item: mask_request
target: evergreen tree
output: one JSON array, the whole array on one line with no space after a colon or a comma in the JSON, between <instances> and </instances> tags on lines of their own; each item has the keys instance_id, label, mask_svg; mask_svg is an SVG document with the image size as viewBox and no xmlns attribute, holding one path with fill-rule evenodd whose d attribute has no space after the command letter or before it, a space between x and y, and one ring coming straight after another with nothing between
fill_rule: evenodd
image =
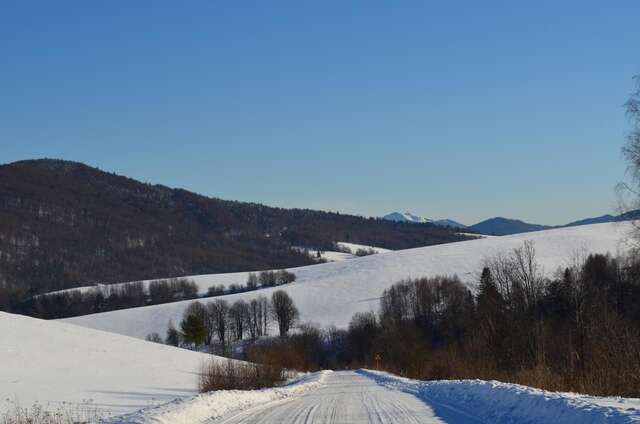
<instances>
[{"instance_id":1,"label":"evergreen tree","mask_svg":"<svg viewBox=\"0 0 640 424\"><path fill-rule=\"evenodd\" d=\"M477 323L479 327L480 338L483 342L488 350L493 352L493 357L497 358L497 353L502 342L499 335L500 327L504 321L503 310L504 312L504 300L498 289L489 267L485 267L482 272L480 280L479 291L477 297Z\"/></svg>"},{"instance_id":2,"label":"evergreen tree","mask_svg":"<svg viewBox=\"0 0 640 424\"><path fill-rule=\"evenodd\" d=\"M178 347L180 345L181 339L180 334L176 328L174 326L173 322L169 320L169 326L167 331L166 340L166 344Z\"/></svg>"},{"instance_id":3,"label":"evergreen tree","mask_svg":"<svg viewBox=\"0 0 640 424\"><path fill-rule=\"evenodd\" d=\"M188 313L183 319L180 325L183 339L187 343L192 343L195 350L197 346L205 343L207 336L207 331L206 324L202 316L196 313Z\"/></svg>"}]
</instances>

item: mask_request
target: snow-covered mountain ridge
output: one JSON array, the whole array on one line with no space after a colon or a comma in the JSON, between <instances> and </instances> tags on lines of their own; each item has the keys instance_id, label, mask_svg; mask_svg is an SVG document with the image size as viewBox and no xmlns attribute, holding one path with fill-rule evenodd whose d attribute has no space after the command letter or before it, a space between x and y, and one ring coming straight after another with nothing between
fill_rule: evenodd
<instances>
[{"instance_id":1,"label":"snow-covered mountain ridge","mask_svg":"<svg viewBox=\"0 0 640 424\"><path fill-rule=\"evenodd\" d=\"M441 219L435 220L426 218L413 214L409 212L393 212L384 216L383 219L390 221L398 222L417 223L430 223L442 227L447 227L458 228L462 229L467 227L465 225L450 219Z\"/></svg>"}]
</instances>

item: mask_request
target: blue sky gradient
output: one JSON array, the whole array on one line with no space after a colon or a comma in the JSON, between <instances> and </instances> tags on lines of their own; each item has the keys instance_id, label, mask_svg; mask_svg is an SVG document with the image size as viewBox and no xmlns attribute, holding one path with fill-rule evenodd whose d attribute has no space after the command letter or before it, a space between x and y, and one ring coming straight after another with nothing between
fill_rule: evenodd
<instances>
[{"instance_id":1,"label":"blue sky gradient","mask_svg":"<svg viewBox=\"0 0 640 424\"><path fill-rule=\"evenodd\" d=\"M145 181L181 187L212 196L289 207L306 207L378 216L399 209L434 218L451 218L470 224L495 215L521 218L535 223L554 224L615 211L614 185L624 177L625 166L619 151L629 126L622 105L633 88L632 76L640 72L640 2L537 1L533 2L322 1L236 2L164 2L10 1L0 4L0 163L42 156L76 160Z\"/></svg>"}]
</instances>

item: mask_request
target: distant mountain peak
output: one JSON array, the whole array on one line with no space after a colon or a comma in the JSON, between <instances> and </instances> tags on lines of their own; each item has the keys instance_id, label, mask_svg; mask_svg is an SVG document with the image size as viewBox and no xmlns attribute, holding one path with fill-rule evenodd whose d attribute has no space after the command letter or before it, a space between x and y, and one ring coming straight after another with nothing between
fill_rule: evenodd
<instances>
[{"instance_id":1,"label":"distant mountain peak","mask_svg":"<svg viewBox=\"0 0 640 424\"><path fill-rule=\"evenodd\" d=\"M468 227L460 223L450 219L446 219L434 220L418 216L409 212L393 212L384 216L383 219L396 222L419 223L430 223L440 227L447 227L463 229Z\"/></svg>"},{"instance_id":2,"label":"distant mountain peak","mask_svg":"<svg viewBox=\"0 0 640 424\"><path fill-rule=\"evenodd\" d=\"M417 223L428 223L432 221L430 220L413 214L409 212L396 212L398 211L387 214L382 218L390 221L400 222Z\"/></svg>"}]
</instances>

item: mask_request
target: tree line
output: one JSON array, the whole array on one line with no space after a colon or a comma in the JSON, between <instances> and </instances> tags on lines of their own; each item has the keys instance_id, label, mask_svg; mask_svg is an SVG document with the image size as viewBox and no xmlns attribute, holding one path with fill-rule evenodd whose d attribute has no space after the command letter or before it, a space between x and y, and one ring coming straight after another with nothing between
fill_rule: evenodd
<instances>
[{"instance_id":1,"label":"tree line","mask_svg":"<svg viewBox=\"0 0 640 424\"><path fill-rule=\"evenodd\" d=\"M556 272L552 278L545 278L537 261L534 245L528 242L515 249L487 260L477 279L477 290L472 292L455 276L441 276L400 281L383 292L378 312L359 313L353 316L348 329L322 328L303 324L286 337L272 339L249 345L244 352L244 359L301 370L334 369L361 367L380 368L404 376L421 379L454 379L469 378L494 379L548 389L603 395L640 396L640 260L635 256L620 257L598 254L590 255Z\"/></svg>"},{"instance_id":2,"label":"tree line","mask_svg":"<svg viewBox=\"0 0 640 424\"><path fill-rule=\"evenodd\" d=\"M554 390L574 391L602 395L639 396L640 389L640 262L633 257L619 258L598 254L589 256L575 265L559 271L553 279L544 278L535 257L535 248L530 242L507 254L499 255L488 261L479 278L477 295L473 295L455 276L416 279L398 282L383 293L378 314L357 314L352 321L348 332L352 341L351 361L374 367L377 354L383 367L398 374L421 379L466 378L498 379Z\"/></svg>"},{"instance_id":3,"label":"tree line","mask_svg":"<svg viewBox=\"0 0 640 424\"><path fill-rule=\"evenodd\" d=\"M170 278L151 281L147 284L140 282L135 282L100 286L86 290L69 290L33 296L14 305L11 311L43 319L57 319L130 308L160 304L199 298L198 287L193 280L186 278ZM296 278L294 274L285 270L265 271L257 273L250 273L245 284L233 283L228 286L218 285L210 287L204 297L212 297L254 290L261 288L277 286L294 282Z\"/></svg>"}]
</instances>

